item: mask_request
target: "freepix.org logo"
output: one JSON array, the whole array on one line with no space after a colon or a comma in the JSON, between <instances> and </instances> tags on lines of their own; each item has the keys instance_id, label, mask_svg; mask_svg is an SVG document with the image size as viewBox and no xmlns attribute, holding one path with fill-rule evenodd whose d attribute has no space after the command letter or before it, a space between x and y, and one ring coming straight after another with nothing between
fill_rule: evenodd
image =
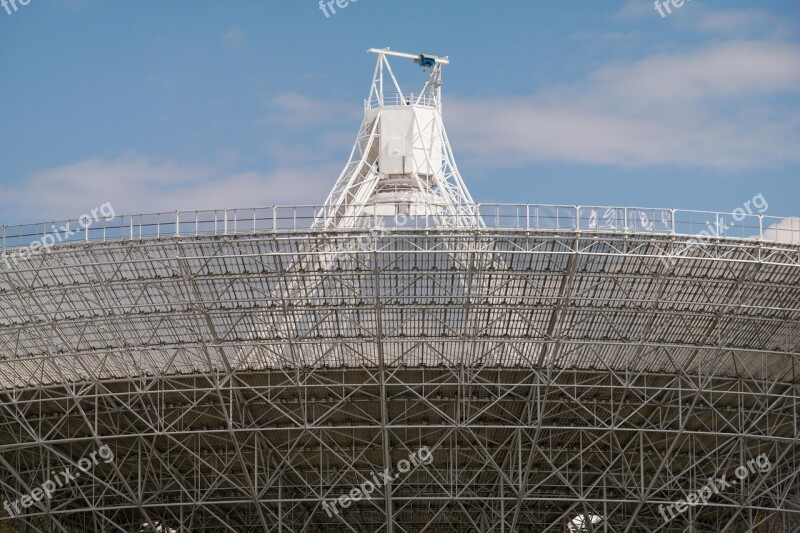
<instances>
[{"instance_id":1,"label":"freepix.org logo","mask_svg":"<svg viewBox=\"0 0 800 533\"><path fill-rule=\"evenodd\" d=\"M8 270L20 265L20 261L28 261L33 256L49 249L57 243L70 241L75 235L79 235L82 230L87 232L94 222L100 222L101 216L107 223L117 217L111 202L106 202L105 204L78 218L78 226L72 226L70 221L59 227L51 225L52 232L46 234L39 240L33 242L28 246L17 250L2 252L0 266L4 265Z\"/></svg>"},{"instance_id":2,"label":"freepix.org logo","mask_svg":"<svg viewBox=\"0 0 800 533\"><path fill-rule=\"evenodd\" d=\"M106 443L99 448L77 462L77 471L73 470L71 466L58 473L51 473L51 477L38 487L32 489L29 494L25 494L18 499L11 502L4 500L3 507L11 517L22 515L24 510L39 502L49 499L56 490L76 480L83 473L87 473L95 466L99 464L101 458L106 465L114 460L114 453Z\"/></svg>"},{"instance_id":3,"label":"freepix.org logo","mask_svg":"<svg viewBox=\"0 0 800 533\"><path fill-rule=\"evenodd\" d=\"M0 6L2 6L8 15L12 15L13 13L17 12L20 6L27 6L32 0L0 0Z\"/></svg>"},{"instance_id":4,"label":"freepix.org logo","mask_svg":"<svg viewBox=\"0 0 800 533\"><path fill-rule=\"evenodd\" d=\"M350 506L353 502L357 502L363 499L371 499L374 491L387 484L391 483L398 478L401 474L405 474L422 465L431 465L433 458L432 453L429 447L423 446L417 452L410 454L408 459L402 459L397 464L397 469L398 473L393 475L387 467L379 478L375 472L372 473L371 480L367 479L360 485L352 488L348 494L332 500L323 500L322 505L329 518L340 512L336 505L346 508Z\"/></svg>"},{"instance_id":5,"label":"freepix.org logo","mask_svg":"<svg viewBox=\"0 0 800 533\"><path fill-rule=\"evenodd\" d=\"M343 9L347 8L351 3L355 3L359 0L320 0L319 5L319 9L324 13L326 18L330 18L331 14L335 15L337 13L336 8Z\"/></svg>"},{"instance_id":6,"label":"freepix.org logo","mask_svg":"<svg viewBox=\"0 0 800 533\"><path fill-rule=\"evenodd\" d=\"M658 509L666 524L683 513L690 507L707 504L712 497L744 481L751 474L769 472L773 465L766 454L762 454L753 459L750 459L747 463L737 467L734 472L736 478L729 481L726 474L707 481L708 483L695 492L688 493L685 498L666 506L659 504Z\"/></svg>"},{"instance_id":7,"label":"freepix.org logo","mask_svg":"<svg viewBox=\"0 0 800 533\"><path fill-rule=\"evenodd\" d=\"M685 2L688 2L692 0L655 0L655 10L660 14L663 19L668 14L672 14L672 10L670 4L675 8L679 8L683 6Z\"/></svg>"}]
</instances>

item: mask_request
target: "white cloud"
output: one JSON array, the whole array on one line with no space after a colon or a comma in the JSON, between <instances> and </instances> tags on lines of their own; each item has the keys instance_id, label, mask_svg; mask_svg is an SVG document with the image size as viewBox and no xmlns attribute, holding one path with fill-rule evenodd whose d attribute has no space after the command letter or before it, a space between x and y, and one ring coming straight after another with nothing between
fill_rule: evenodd
<instances>
[{"instance_id":1,"label":"white cloud","mask_svg":"<svg viewBox=\"0 0 800 533\"><path fill-rule=\"evenodd\" d=\"M721 10L712 10L701 7L693 18L687 17L680 21L689 28L708 33L739 36L770 32L782 27L781 20L767 11L754 9L748 10L725 9Z\"/></svg>"},{"instance_id":2,"label":"white cloud","mask_svg":"<svg viewBox=\"0 0 800 533\"><path fill-rule=\"evenodd\" d=\"M227 31L223 36L226 43L234 47L239 48L243 47L246 43L246 35L243 29L238 26L234 26Z\"/></svg>"},{"instance_id":3,"label":"white cloud","mask_svg":"<svg viewBox=\"0 0 800 533\"><path fill-rule=\"evenodd\" d=\"M115 160L92 159L39 172L31 176L19 187L0 189L0 205L4 212L16 212L18 221L33 221L42 219L75 218L88 209L110 201L118 213L164 212L169 211L264 206L276 204L321 203L325 198L339 169L334 167L299 165L284 168L268 174L253 172L227 172L207 166L172 162L158 162L143 157L128 156Z\"/></svg>"},{"instance_id":4,"label":"white cloud","mask_svg":"<svg viewBox=\"0 0 800 533\"><path fill-rule=\"evenodd\" d=\"M286 92L275 96L269 103L271 109L270 114L263 119L264 123L290 129L297 129L312 126L320 126L334 124L341 124L345 121L353 127L353 138L356 134L361 112L357 103L351 102L346 103L310 97L294 92Z\"/></svg>"},{"instance_id":5,"label":"white cloud","mask_svg":"<svg viewBox=\"0 0 800 533\"><path fill-rule=\"evenodd\" d=\"M112 158L93 158L66 165L39 171L24 177L17 186L0 186L0 211L3 215L2 223L28 222L46 219L74 218L87 210L110 201L118 213L167 212L177 210L197 210L295 204L322 204L344 165L360 119L358 104L349 105L331 100L317 99L294 93L283 93L269 100L270 113L263 121L270 126L260 147L278 169L270 172L234 171L230 169L241 167L245 158L236 150L221 149L209 155L214 165L149 158L135 154ZM346 132L331 127L350 124Z\"/></svg>"},{"instance_id":6,"label":"white cloud","mask_svg":"<svg viewBox=\"0 0 800 533\"><path fill-rule=\"evenodd\" d=\"M550 88L527 97L464 99L448 102L446 110L448 127L457 149L495 166L504 163L514 165L537 161L559 161L627 166L670 165L733 169L800 161L800 122L785 118L793 109L772 101L776 97L797 98L800 90L800 45L787 43L743 41L712 45L693 52L654 55L632 63L611 65L598 69L579 82Z\"/></svg>"},{"instance_id":7,"label":"white cloud","mask_svg":"<svg viewBox=\"0 0 800 533\"><path fill-rule=\"evenodd\" d=\"M651 17L664 23L673 25L678 29L686 31L694 31L709 34L744 38L748 36L769 36L773 38L786 35L792 31L793 24L776 16L768 11L760 9L712 9L705 3L688 0L678 8L670 5L670 14L664 8L665 17L661 16L652 1L631 0L614 14L614 18L624 21L631 21Z\"/></svg>"},{"instance_id":8,"label":"white cloud","mask_svg":"<svg viewBox=\"0 0 800 533\"><path fill-rule=\"evenodd\" d=\"M800 218L786 218L781 221L764 228L764 239L772 241L796 243L800 243Z\"/></svg>"}]
</instances>

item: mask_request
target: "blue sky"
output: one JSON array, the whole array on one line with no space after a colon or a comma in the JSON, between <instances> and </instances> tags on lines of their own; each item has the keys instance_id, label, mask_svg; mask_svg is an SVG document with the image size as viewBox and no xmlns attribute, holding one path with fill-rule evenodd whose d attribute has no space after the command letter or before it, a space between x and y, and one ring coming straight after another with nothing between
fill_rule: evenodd
<instances>
[{"instance_id":1,"label":"blue sky","mask_svg":"<svg viewBox=\"0 0 800 533\"><path fill-rule=\"evenodd\" d=\"M445 122L463 176L476 201L669 207L731 211L759 193L769 200L769 216L800 216L800 50L798 1L689 1L662 18L650 0L545 2L525 0L494 2L443 0L360 0L326 18L316 0L124 2L92 0L31 0L24 7L17 2L17 11L0 9L0 222L7 224L78 216L108 201L120 212L144 212L322 202L346 161L359 124L375 60L365 49L388 46L401 51L448 55L452 63L444 71ZM424 76L411 64L396 67L407 88L421 84Z\"/></svg>"}]
</instances>

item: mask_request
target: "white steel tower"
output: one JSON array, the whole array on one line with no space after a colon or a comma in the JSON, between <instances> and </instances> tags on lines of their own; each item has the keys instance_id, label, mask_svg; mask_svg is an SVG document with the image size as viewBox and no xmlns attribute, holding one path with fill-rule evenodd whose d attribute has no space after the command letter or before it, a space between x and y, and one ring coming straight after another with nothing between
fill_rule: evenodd
<instances>
[{"instance_id":1,"label":"white steel tower","mask_svg":"<svg viewBox=\"0 0 800 533\"><path fill-rule=\"evenodd\" d=\"M378 56L369 96L365 102L365 114L349 160L314 222L313 229L341 229L363 227L376 218L391 216L431 217L434 227L473 227L482 225L475 205L458 171L442 119L442 66L449 63L448 58L422 54L417 55L397 52L386 49L369 49ZM431 72L419 93L402 91L386 56L410 59Z\"/></svg>"}]
</instances>

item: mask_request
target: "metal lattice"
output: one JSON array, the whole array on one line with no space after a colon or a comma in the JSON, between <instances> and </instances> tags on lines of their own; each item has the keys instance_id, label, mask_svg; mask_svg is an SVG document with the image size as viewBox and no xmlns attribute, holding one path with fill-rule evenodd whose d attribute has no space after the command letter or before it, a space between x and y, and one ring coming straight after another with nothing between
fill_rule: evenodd
<instances>
[{"instance_id":1,"label":"metal lattice","mask_svg":"<svg viewBox=\"0 0 800 533\"><path fill-rule=\"evenodd\" d=\"M603 516L595 531L788 531L798 526L800 369L800 247L794 244L724 240L669 262L663 258L687 245L687 237L489 230L430 230L385 231L332 260L323 258L331 240L354 238L339 234L287 233L147 239L59 247L0 277L0 378L3 382L0 457L3 497L15 501L102 443L114 450L115 462L96 466L88 477L58 489L49 500L29 508L21 519L32 531L476 531L569 531L577 515ZM760 454L767 454L773 469L665 523L658 510ZM320 507L426 444L433 462L331 517Z\"/></svg>"},{"instance_id":2,"label":"metal lattice","mask_svg":"<svg viewBox=\"0 0 800 533\"><path fill-rule=\"evenodd\" d=\"M382 49L355 149L325 206L293 206L121 216L73 231L75 221L2 227L0 268L0 497L6 498L0 524L28 532L470 532L788 532L800 529L800 220L675 210L606 207L475 204L461 180L441 121L440 78L445 58L394 53ZM411 57L432 71L420 95L402 94L385 56ZM19 250L58 226L58 244L23 255ZM343 498L371 482L369 496L349 503ZM383 93L384 66L399 95ZM423 448L430 460L400 466Z\"/></svg>"}]
</instances>

